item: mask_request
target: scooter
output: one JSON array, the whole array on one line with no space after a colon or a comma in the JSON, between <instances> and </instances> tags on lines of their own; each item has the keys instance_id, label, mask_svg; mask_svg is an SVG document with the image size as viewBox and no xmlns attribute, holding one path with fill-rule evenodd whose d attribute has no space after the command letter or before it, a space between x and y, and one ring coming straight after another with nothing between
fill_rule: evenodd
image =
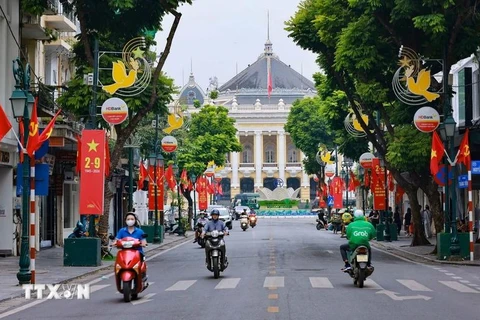
<instances>
[{"instance_id":1,"label":"scooter","mask_svg":"<svg viewBox=\"0 0 480 320\"><path fill-rule=\"evenodd\" d=\"M366 246L359 246L350 254L349 258L349 262L352 268L348 273L354 280L354 284L360 288L364 288L364 280L372 274L374 270L373 266L367 267L368 260L369 256L368 249Z\"/></svg>"},{"instance_id":2,"label":"scooter","mask_svg":"<svg viewBox=\"0 0 480 320\"><path fill-rule=\"evenodd\" d=\"M115 241L115 246L119 249L114 266L116 286L118 291L123 294L124 300L125 302L129 302L133 299L137 299L139 293L143 291L148 287L147 276L146 277L147 267L146 262L142 261L140 252L136 249L141 246L141 241L137 239L128 237ZM143 233L142 237L145 238L149 235ZM111 235L109 239L113 240L115 238Z\"/></svg>"},{"instance_id":3,"label":"scooter","mask_svg":"<svg viewBox=\"0 0 480 320\"><path fill-rule=\"evenodd\" d=\"M228 263L227 258L225 254L225 243L223 239L225 234L216 230L205 234L206 239L206 243L205 250L207 259L206 264L207 270L214 272L214 278L218 279L220 272L222 272L228 267Z\"/></svg>"},{"instance_id":4,"label":"scooter","mask_svg":"<svg viewBox=\"0 0 480 320\"><path fill-rule=\"evenodd\" d=\"M319 230L324 229L325 227L325 226L324 222L320 219L317 218L316 221L317 222L316 229Z\"/></svg>"},{"instance_id":5,"label":"scooter","mask_svg":"<svg viewBox=\"0 0 480 320\"><path fill-rule=\"evenodd\" d=\"M240 223L241 227L243 231L247 231L245 230L248 229L249 225L248 217L244 216L241 216Z\"/></svg>"},{"instance_id":6,"label":"scooter","mask_svg":"<svg viewBox=\"0 0 480 320\"><path fill-rule=\"evenodd\" d=\"M249 217L249 221L250 227L254 228L256 226L257 222L257 217L254 215L250 215Z\"/></svg>"}]
</instances>

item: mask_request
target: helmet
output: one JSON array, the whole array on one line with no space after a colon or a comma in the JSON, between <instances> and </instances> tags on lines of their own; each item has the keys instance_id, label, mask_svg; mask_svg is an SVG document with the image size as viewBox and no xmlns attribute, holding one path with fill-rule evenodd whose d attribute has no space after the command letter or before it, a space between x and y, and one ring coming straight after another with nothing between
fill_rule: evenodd
<instances>
[{"instance_id":1,"label":"helmet","mask_svg":"<svg viewBox=\"0 0 480 320\"><path fill-rule=\"evenodd\" d=\"M364 217L364 215L363 210L359 209L357 209L356 211L355 209L354 216L355 218Z\"/></svg>"},{"instance_id":2,"label":"helmet","mask_svg":"<svg viewBox=\"0 0 480 320\"><path fill-rule=\"evenodd\" d=\"M219 210L215 209L213 209L210 214L211 215L220 215L220 214Z\"/></svg>"}]
</instances>

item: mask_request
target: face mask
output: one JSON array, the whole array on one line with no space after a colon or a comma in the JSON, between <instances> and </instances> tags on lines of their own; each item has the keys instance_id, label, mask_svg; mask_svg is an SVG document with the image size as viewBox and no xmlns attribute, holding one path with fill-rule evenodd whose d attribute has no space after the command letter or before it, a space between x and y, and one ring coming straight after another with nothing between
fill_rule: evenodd
<instances>
[{"instance_id":1,"label":"face mask","mask_svg":"<svg viewBox=\"0 0 480 320\"><path fill-rule=\"evenodd\" d=\"M135 222L135 220L127 220L126 222L127 226L132 227L130 226L134 226Z\"/></svg>"}]
</instances>

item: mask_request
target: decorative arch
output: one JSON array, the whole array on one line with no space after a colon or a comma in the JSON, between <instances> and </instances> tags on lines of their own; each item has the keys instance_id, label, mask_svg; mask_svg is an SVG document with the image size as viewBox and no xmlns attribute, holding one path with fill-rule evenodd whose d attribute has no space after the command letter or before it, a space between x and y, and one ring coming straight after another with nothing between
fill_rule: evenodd
<instances>
[{"instance_id":1,"label":"decorative arch","mask_svg":"<svg viewBox=\"0 0 480 320\"><path fill-rule=\"evenodd\" d=\"M240 192L243 193L253 193L254 191L254 182L253 178L241 178L240 181Z\"/></svg>"},{"instance_id":2,"label":"decorative arch","mask_svg":"<svg viewBox=\"0 0 480 320\"><path fill-rule=\"evenodd\" d=\"M276 158L275 145L270 143L265 146L265 157L264 162L267 163L274 163L276 162Z\"/></svg>"},{"instance_id":3,"label":"decorative arch","mask_svg":"<svg viewBox=\"0 0 480 320\"><path fill-rule=\"evenodd\" d=\"M288 149L288 160L287 162L291 163L295 163L299 162L298 159L298 151L296 147L292 144L289 144Z\"/></svg>"},{"instance_id":4,"label":"decorative arch","mask_svg":"<svg viewBox=\"0 0 480 320\"><path fill-rule=\"evenodd\" d=\"M253 149L251 144L250 143L246 143L245 145L244 143L242 154L242 163L253 163Z\"/></svg>"}]
</instances>

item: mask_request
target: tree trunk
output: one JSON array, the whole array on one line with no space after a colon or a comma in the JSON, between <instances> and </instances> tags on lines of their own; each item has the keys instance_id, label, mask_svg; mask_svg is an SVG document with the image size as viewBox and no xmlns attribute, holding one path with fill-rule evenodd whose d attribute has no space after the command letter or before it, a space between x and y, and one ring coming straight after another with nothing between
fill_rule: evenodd
<instances>
[{"instance_id":1,"label":"tree trunk","mask_svg":"<svg viewBox=\"0 0 480 320\"><path fill-rule=\"evenodd\" d=\"M424 191L428 199L430 207L430 211L432 212L433 220L434 225L436 234L440 233L440 232L444 231L444 215L441 198L441 194L438 191L438 186L432 179L422 190ZM433 249L432 254L437 254L437 246Z\"/></svg>"},{"instance_id":2,"label":"tree trunk","mask_svg":"<svg viewBox=\"0 0 480 320\"><path fill-rule=\"evenodd\" d=\"M418 200L417 193L418 189L412 186L412 187L405 189L406 192L409 198L410 203L410 207L412 211L412 220L414 228L414 234L412 239L411 246L416 246L429 245L430 243L426 237L424 228L422 222L421 215L420 211L421 207Z\"/></svg>"},{"instance_id":3,"label":"tree trunk","mask_svg":"<svg viewBox=\"0 0 480 320\"><path fill-rule=\"evenodd\" d=\"M108 186L110 179L106 178L104 184L104 208L103 215L100 216L97 234L101 240L102 256L107 253L108 249L108 243L109 241L108 236L109 222L110 204L112 199L114 195L110 190Z\"/></svg>"},{"instance_id":4,"label":"tree trunk","mask_svg":"<svg viewBox=\"0 0 480 320\"><path fill-rule=\"evenodd\" d=\"M193 218L193 200L190 194L190 190L184 191L182 188L182 193L185 198L187 199L188 203L188 220L190 226Z\"/></svg>"}]
</instances>

